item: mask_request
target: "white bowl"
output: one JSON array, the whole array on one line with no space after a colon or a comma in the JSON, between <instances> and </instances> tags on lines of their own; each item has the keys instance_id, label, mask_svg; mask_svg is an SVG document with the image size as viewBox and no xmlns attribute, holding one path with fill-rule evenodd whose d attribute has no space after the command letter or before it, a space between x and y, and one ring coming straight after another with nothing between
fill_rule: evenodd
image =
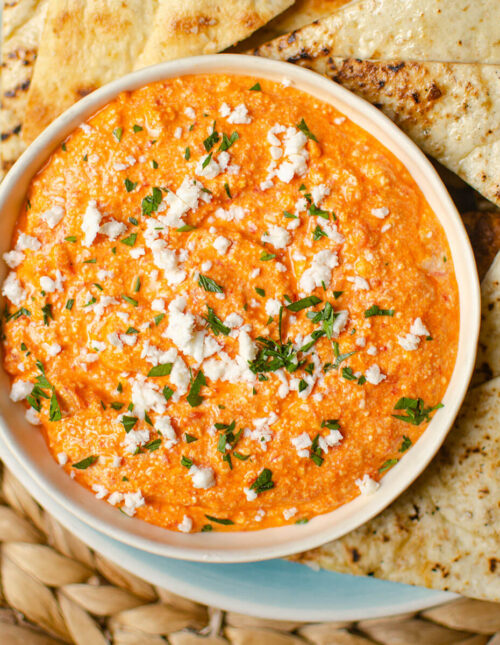
<instances>
[{"instance_id":1,"label":"white bowl","mask_svg":"<svg viewBox=\"0 0 500 645\"><path fill-rule=\"evenodd\" d=\"M437 413L415 446L383 479L379 490L371 496L361 496L332 512L317 517L304 525L292 525L252 532L182 534L154 526L135 518L128 518L70 479L53 459L39 430L25 422L23 405L12 403L9 398L9 380L5 372L0 372L0 431L5 443L40 487L56 502L92 527L120 541L145 551L188 560L218 562L243 562L281 557L316 547L356 528L377 514L405 490L424 469L440 447L456 416L465 394L474 365L480 318L480 292L472 250L462 222L446 190L433 167L419 149L387 118L373 106L320 75L291 64L242 55L212 55L167 62L132 73L107 85L84 98L59 117L34 141L9 172L0 187L0 253L8 250L15 220L32 176L41 168L51 153L72 130L123 91L131 90L166 78L196 73L223 73L254 76L279 81L289 78L296 87L334 106L376 138L400 159L416 181L445 230L450 247L459 289L460 319L458 354L452 377L443 400L444 408ZM6 274L3 266L1 278Z\"/></svg>"}]
</instances>

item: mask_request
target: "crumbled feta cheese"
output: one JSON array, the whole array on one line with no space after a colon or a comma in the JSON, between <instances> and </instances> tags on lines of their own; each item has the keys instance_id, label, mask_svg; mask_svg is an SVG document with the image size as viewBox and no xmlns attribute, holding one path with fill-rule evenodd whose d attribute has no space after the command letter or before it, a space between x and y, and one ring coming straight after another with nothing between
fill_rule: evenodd
<instances>
[{"instance_id":1,"label":"crumbled feta cheese","mask_svg":"<svg viewBox=\"0 0 500 645\"><path fill-rule=\"evenodd\" d=\"M139 257L144 256L146 252L144 248L142 247L136 247L130 249L130 256L134 259L138 259Z\"/></svg>"},{"instance_id":2,"label":"crumbled feta cheese","mask_svg":"<svg viewBox=\"0 0 500 645\"><path fill-rule=\"evenodd\" d=\"M45 348L49 356L53 357L60 353L62 348L61 347L57 342L47 345L46 343Z\"/></svg>"},{"instance_id":3,"label":"crumbled feta cheese","mask_svg":"<svg viewBox=\"0 0 500 645\"><path fill-rule=\"evenodd\" d=\"M191 477L194 488L201 489L207 489L213 487L215 484L215 480L214 471L209 467L205 468L201 467L202 468L198 467L193 464L190 468L188 472L189 476Z\"/></svg>"},{"instance_id":4,"label":"crumbled feta cheese","mask_svg":"<svg viewBox=\"0 0 500 645\"><path fill-rule=\"evenodd\" d=\"M122 511L124 511L127 515L132 516L135 514L136 509L144 505L145 501L140 490L136 491L138 492L132 493L124 493L124 504L122 507Z\"/></svg>"},{"instance_id":5,"label":"crumbled feta cheese","mask_svg":"<svg viewBox=\"0 0 500 645\"><path fill-rule=\"evenodd\" d=\"M372 345L366 350L366 351L368 355L376 355L378 350L377 350L376 346Z\"/></svg>"},{"instance_id":6,"label":"crumbled feta cheese","mask_svg":"<svg viewBox=\"0 0 500 645\"><path fill-rule=\"evenodd\" d=\"M259 268L255 268L250 274L250 278L253 279L254 279L260 275L261 271L261 269Z\"/></svg>"},{"instance_id":7,"label":"crumbled feta cheese","mask_svg":"<svg viewBox=\"0 0 500 645\"><path fill-rule=\"evenodd\" d=\"M213 247L217 250L220 255L224 255L227 251L231 245L231 241L228 239L222 236L218 236L213 243Z\"/></svg>"},{"instance_id":8,"label":"crumbled feta cheese","mask_svg":"<svg viewBox=\"0 0 500 645\"><path fill-rule=\"evenodd\" d=\"M321 228L327 235L327 237L337 244L341 244L345 241L345 237L339 232L337 226L334 222L328 221L323 220L321 224ZM294 220L293 224L299 220Z\"/></svg>"},{"instance_id":9,"label":"crumbled feta cheese","mask_svg":"<svg viewBox=\"0 0 500 645\"><path fill-rule=\"evenodd\" d=\"M427 336L431 334L423 323L420 317L419 317L414 320L414 321L410 328L410 333L411 333L417 336Z\"/></svg>"},{"instance_id":10,"label":"crumbled feta cheese","mask_svg":"<svg viewBox=\"0 0 500 645\"><path fill-rule=\"evenodd\" d=\"M359 347L365 347L366 343L366 337L360 336L361 337L356 338L355 344Z\"/></svg>"},{"instance_id":11,"label":"crumbled feta cheese","mask_svg":"<svg viewBox=\"0 0 500 645\"><path fill-rule=\"evenodd\" d=\"M95 200L89 200L87 207L82 219L81 229L84 234L84 238L83 243L85 247L90 247L94 241L99 231L102 215L98 208Z\"/></svg>"},{"instance_id":12,"label":"crumbled feta cheese","mask_svg":"<svg viewBox=\"0 0 500 645\"><path fill-rule=\"evenodd\" d=\"M193 119L196 117L196 114L193 108L191 107L186 107L184 111L184 113L188 118Z\"/></svg>"},{"instance_id":13,"label":"crumbled feta cheese","mask_svg":"<svg viewBox=\"0 0 500 645\"><path fill-rule=\"evenodd\" d=\"M255 490L253 490L249 488L244 488L243 490L245 494L247 501L253 501L257 499L258 495Z\"/></svg>"},{"instance_id":14,"label":"crumbled feta cheese","mask_svg":"<svg viewBox=\"0 0 500 645\"><path fill-rule=\"evenodd\" d=\"M138 447L143 445L148 442L150 437L150 433L148 429L133 429L126 433L122 443L126 452L132 454L134 454Z\"/></svg>"},{"instance_id":15,"label":"crumbled feta cheese","mask_svg":"<svg viewBox=\"0 0 500 645\"><path fill-rule=\"evenodd\" d=\"M398 344L406 351L413 351L417 350L420 342L420 338L412 333L407 333L406 335L397 337Z\"/></svg>"},{"instance_id":16,"label":"crumbled feta cheese","mask_svg":"<svg viewBox=\"0 0 500 645\"><path fill-rule=\"evenodd\" d=\"M37 238L24 233L20 233L16 245L16 250L20 251L29 250L38 251L41 247L41 243Z\"/></svg>"},{"instance_id":17,"label":"crumbled feta cheese","mask_svg":"<svg viewBox=\"0 0 500 645\"><path fill-rule=\"evenodd\" d=\"M332 269L338 266L338 258L336 253L327 249L325 249L315 254L312 261L311 267L305 270L300 279L300 287L304 292L309 293L324 283L325 287L330 287Z\"/></svg>"},{"instance_id":18,"label":"crumbled feta cheese","mask_svg":"<svg viewBox=\"0 0 500 645\"><path fill-rule=\"evenodd\" d=\"M108 495L109 495L109 490L104 487L103 485L99 484L92 484L92 490L96 493L95 496L98 499L102 499Z\"/></svg>"},{"instance_id":19,"label":"crumbled feta cheese","mask_svg":"<svg viewBox=\"0 0 500 645\"><path fill-rule=\"evenodd\" d=\"M124 494L120 492L116 491L109 495L107 502L112 505L115 506L120 503L123 502L124 496Z\"/></svg>"},{"instance_id":20,"label":"crumbled feta cheese","mask_svg":"<svg viewBox=\"0 0 500 645\"><path fill-rule=\"evenodd\" d=\"M311 196L314 204L319 207L326 196L330 195L330 188L324 184L320 184L320 185L312 187L311 192Z\"/></svg>"},{"instance_id":21,"label":"crumbled feta cheese","mask_svg":"<svg viewBox=\"0 0 500 645\"><path fill-rule=\"evenodd\" d=\"M356 479L355 482L356 486L359 488L361 495L370 495L375 493L378 488L379 488L380 484L374 480L366 473L361 479Z\"/></svg>"},{"instance_id":22,"label":"crumbled feta cheese","mask_svg":"<svg viewBox=\"0 0 500 645\"><path fill-rule=\"evenodd\" d=\"M280 249L286 248L290 244L291 238L290 233L285 229L279 226L271 225L268 232L264 233L261 237L261 242L272 244L275 248Z\"/></svg>"},{"instance_id":23,"label":"crumbled feta cheese","mask_svg":"<svg viewBox=\"0 0 500 645\"><path fill-rule=\"evenodd\" d=\"M175 250L169 248L166 241L162 239L157 239L151 243L150 247L153 253L154 264L160 269L164 271L164 276L170 286L182 283L186 277L186 272L178 267L178 259Z\"/></svg>"},{"instance_id":24,"label":"crumbled feta cheese","mask_svg":"<svg viewBox=\"0 0 500 645\"><path fill-rule=\"evenodd\" d=\"M379 208L375 208L371 210L371 214L376 217L380 219L383 219L388 216L390 211L387 207L383 207Z\"/></svg>"},{"instance_id":25,"label":"crumbled feta cheese","mask_svg":"<svg viewBox=\"0 0 500 645\"><path fill-rule=\"evenodd\" d=\"M370 290L370 286L367 280L364 278L360 276L348 276L346 281L353 283L355 291L356 290Z\"/></svg>"},{"instance_id":26,"label":"crumbled feta cheese","mask_svg":"<svg viewBox=\"0 0 500 645\"><path fill-rule=\"evenodd\" d=\"M197 210L200 200L207 202L211 201L212 197L209 193L203 191L204 186L198 181L192 178L186 176L175 193L170 190L165 197L165 202L168 207L168 211L166 215L161 217L161 224L171 227L177 228L184 225L183 216L191 210ZM152 223L153 228L159 225L152 220ZM157 230L152 232L157 235Z\"/></svg>"},{"instance_id":27,"label":"crumbled feta cheese","mask_svg":"<svg viewBox=\"0 0 500 645\"><path fill-rule=\"evenodd\" d=\"M25 413L25 417L28 422L33 425L40 425L41 423L38 413L31 407L27 409Z\"/></svg>"},{"instance_id":28,"label":"crumbled feta cheese","mask_svg":"<svg viewBox=\"0 0 500 645\"><path fill-rule=\"evenodd\" d=\"M294 446L297 452L298 456L303 458L309 456L309 452L308 448L312 445L312 442L309 435L305 431L296 437L291 439L291 442Z\"/></svg>"},{"instance_id":29,"label":"crumbled feta cheese","mask_svg":"<svg viewBox=\"0 0 500 645\"><path fill-rule=\"evenodd\" d=\"M368 368L365 373L366 380L373 385L377 385L386 379L386 375L382 374L380 368L377 364L374 364Z\"/></svg>"},{"instance_id":30,"label":"crumbled feta cheese","mask_svg":"<svg viewBox=\"0 0 500 645\"><path fill-rule=\"evenodd\" d=\"M293 507L292 508L286 509L283 510L283 516L285 520L289 520L290 519L296 515L298 511L297 508Z\"/></svg>"},{"instance_id":31,"label":"crumbled feta cheese","mask_svg":"<svg viewBox=\"0 0 500 645\"><path fill-rule=\"evenodd\" d=\"M52 229L59 223L64 215L64 209L60 205L56 205L41 214L41 219L46 222L47 225Z\"/></svg>"},{"instance_id":32,"label":"crumbled feta cheese","mask_svg":"<svg viewBox=\"0 0 500 645\"><path fill-rule=\"evenodd\" d=\"M68 461L68 457L66 453L65 452L61 452L57 454L57 460L60 466L61 465L66 465Z\"/></svg>"},{"instance_id":33,"label":"crumbled feta cheese","mask_svg":"<svg viewBox=\"0 0 500 645\"><path fill-rule=\"evenodd\" d=\"M174 132L174 138L179 139L181 138L183 130L182 131L182 127L177 127Z\"/></svg>"},{"instance_id":34,"label":"crumbled feta cheese","mask_svg":"<svg viewBox=\"0 0 500 645\"><path fill-rule=\"evenodd\" d=\"M178 530L184 533L189 533L192 529L193 523L191 518L184 514L182 522L177 525Z\"/></svg>"},{"instance_id":35,"label":"crumbled feta cheese","mask_svg":"<svg viewBox=\"0 0 500 645\"><path fill-rule=\"evenodd\" d=\"M224 325L230 328L231 329L235 329L239 327L243 324L244 321L242 317L238 314L234 312L230 314L229 314L224 321Z\"/></svg>"},{"instance_id":36,"label":"crumbled feta cheese","mask_svg":"<svg viewBox=\"0 0 500 645\"><path fill-rule=\"evenodd\" d=\"M104 235L108 237L108 239L112 241L116 239L121 235L125 233L127 226L123 223L118 221L113 218L103 224L99 228L99 232Z\"/></svg>"},{"instance_id":37,"label":"crumbled feta cheese","mask_svg":"<svg viewBox=\"0 0 500 645\"><path fill-rule=\"evenodd\" d=\"M268 298L265 305L265 310L268 315L271 316L278 316L282 305L280 301L278 299Z\"/></svg>"},{"instance_id":38,"label":"crumbled feta cheese","mask_svg":"<svg viewBox=\"0 0 500 645\"><path fill-rule=\"evenodd\" d=\"M209 261L204 261L201 265L201 269L203 273L205 273L209 271L212 267L212 262L208 260Z\"/></svg>"},{"instance_id":39,"label":"crumbled feta cheese","mask_svg":"<svg viewBox=\"0 0 500 645\"><path fill-rule=\"evenodd\" d=\"M24 258L24 252L16 250L12 250L3 254L3 258L6 263L12 270L21 264Z\"/></svg>"},{"instance_id":40,"label":"crumbled feta cheese","mask_svg":"<svg viewBox=\"0 0 500 645\"><path fill-rule=\"evenodd\" d=\"M219 113L223 118L227 118L228 123L237 124L247 124L251 122L251 118L248 114L248 110L245 104L241 103L232 110L226 103L223 103L219 109Z\"/></svg>"},{"instance_id":41,"label":"crumbled feta cheese","mask_svg":"<svg viewBox=\"0 0 500 645\"><path fill-rule=\"evenodd\" d=\"M2 293L5 297L9 299L15 306L20 306L27 296L27 292L23 289L15 272L11 271L8 275L3 284Z\"/></svg>"},{"instance_id":42,"label":"crumbled feta cheese","mask_svg":"<svg viewBox=\"0 0 500 645\"><path fill-rule=\"evenodd\" d=\"M138 418L143 419L145 412L152 411L162 415L166 409L166 402L160 390L159 386L147 381L143 375L137 374L136 378L131 380L131 398L134 405L134 413Z\"/></svg>"},{"instance_id":43,"label":"crumbled feta cheese","mask_svg":"<svg viewBox=\"0 0 500 645\"><path fill-rule=\"evenodd\" d=\"M34 385L33 383L20 380L13 382L10 393L10 399L15 402L26 399L27 396L32 392Z\"/></svg>"},{"instance_id":44,"label":"crumbled feta cheese","mask_svg":"<svg viewBox=\"0 0 500 645\"><path fill-rule=\"evenodd\" d=\"M152 301L151 306L154 311L164 312L166 311L164 299L160 298L157 298Z\"/></svg>"}]
</instances>

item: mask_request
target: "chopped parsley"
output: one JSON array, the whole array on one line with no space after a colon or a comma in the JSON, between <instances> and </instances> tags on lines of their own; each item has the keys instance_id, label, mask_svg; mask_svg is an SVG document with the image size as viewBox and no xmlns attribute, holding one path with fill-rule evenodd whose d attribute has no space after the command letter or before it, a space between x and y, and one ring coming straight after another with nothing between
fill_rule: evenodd
<instances>
[{"instance_id":1,"label":"chopped parsley","mask_svg":"<svg viewBox=\"0 0 500 645\"><path fill-rule=\"evenodd\" d=\"M285 306L288 310L293 312L297 312L306 308L314 306L322 302L320 298L316 296L312 295L287 305Z\"/></svg>"},{"instance_id":2,"label":"chopped parsley","mask_svg":"<svg viewBox=\"0 0 500 645\"><path fill-rule=\"evenodd\" d=\"M112 133L118 142L120 142L122 137L123 132L123 128L122 127L118 127L114 129Z\"/></svg>"},{"instance_id":3,"label":"chopped parsley","mask_svg":"<svg viewBox=\"0 0 500 645\"><path fill-rule=\"evenodd\" d=\"M142 131L143 131L143 127L139 126L138 124L134 124L133 127L133 131L136 133Z\"/></svg>"},{"instance_id":4,"label":"chopped parsley","mask_svg":"<svg viewBox=\"0 0 500 645\"><path fill-rule=\"evenodd\" d=\"M132 233L127 237L121 240L120 240L122 244L132 247L134 246L137 238L137 233Z\"/></svg>"},{"instance_id":5,"label":"chopped parsley","mask_svg":"<svg viewBox=\"0 0 500 645\"><path fill-rule=\"evenodd\" d=\"M313 239L314 241L318 241L322 237L328 237L327 233L318 225L317 225L313 232Z\"/></svg>"},{"instance_id":6,"label":"chopped parsley","mask_svg":"<svg viewBox=\"0 0 500 645\"><path fill-rule=\"evenodd\" d=\"M412 440L408 437L404 435L403 436L401 445L398 452L402 453L406 452L412 445Z\"/></svg>"},{"instance_id":7,"label":"chopped parsley","mask_svg":"<svg viewBox=\"0 0 500 645\"><path fill-rule=\"evenodd\" d=\"M160 188L154 187L151 195L144 197L141 203L142 214L148 216L157 211L159 206L162 201L162 192Z\"/></svg>"},{"instance_id":8,"label":"chopped parsley","mask_svg":"<svg viewBox=\"0 0 500 645\"><path fill-rule=\"evenodd\" d=\"M259 287L256 287L255 290L258 295L262 297L265 297L265 290Z\"/></svg>"},{"instance_id":9,"label":"chopped parsley","mask_svg":"<svg viewBox=\"0 0 500 645\"><path fill-rule=\"evenodd\" d=\"M313 440L311 445L310 452L310 458L317 466L321 466L325 460L322 456L323 451L319 444L319 439L320 435L318 433Z\"/></svg>"},{"instance_id":10,"label":"chopped parsley","mask_svg":"<svg viewBox=\"0 0 500 645\"><path fill-rule=\"evenodd\" d=\"M214 311L211 307L207 305L208 315L204 317L215 336L217 336L221 333L226 336L231 332L230 328L224 325L221 320L217 317Z\"/></svg>"},{"instance_id":11,"label":"chopped parsley","mask_svg":"<svg viewBox=\"0 0 500 645\"><path fill-rule=\"evenodd\" d=\"M203 141L203 144L207 153L210 152L211 148L217 143L219 142L220 138L219 134L218 133L215 129L215 120L213 124L214 128L212 133Z\"/></svg>"},{"instance_id":12,"label":"chopped parsley","mask_svg":"<svg viewBox=\"0 0 500 645\"><path fill-rule=\"evenodd\" d=\"M315 135L311 132L304 119L303 117L300 122L300 123L296 124L296 127L306 135L306 137L312 140L317 142L318 141Z\"/></svg>"},{"instance_id":13,"label":"chopped parsley","mask_svg":"<svg viewBox=\"0 0 500 645\"><path fill-rule=\"evenodd\" d=\"M44 325L48 326L50 322L50 320L54 320L54 318L52 310L52 305L48 303L41 308L43 316L43 319Z\"/></svg>"},{"instance_id":14,"label":"chopped parsley","mask_svg":"<svg viewBox=\"0 0 500 645\"><path fill-rule=\"evenodd\" d=\"M191 156L190 148L186 146L184 156L185 160L189 160Z\"/></svg>"},{"instance_id":15,"label":"chopped parsley","mask_svg":"<svg viewBox=\"0 0 500 645\"><path fill-rule=\"evenodd\" d=\"M262 261L269 261L275 258L276 256L276 254L269 253L265 251L263 251L259 259Z\"/></svg>"},{"instance_id":16,"label":"chopped parsley","mask_svg":"<svg viewBox=\"0 0 500 645\"><path fill-rule=\"evenodd\" d=\"M195 378L191 383L189 391L187 395L187 401L191 407L197 407L203 402L203 398L200 394L201 388L206 385L206 380L202 371L200 370L197 374Z\"/></svg>"},{"instance_id":17,"label":"chopped parsley","mask_svg":"<svg viewBox=\"0 0 500 645\"><path fill-rule=\"evenodd\" d=\"M388 470L398 463L398 459L393 458L388 460L378 469L379 473L382 473Z\"/></svg>"},{"instance_id":18,"label":"chopped parsley","mask_svg":"<svg viewBox=\"0 0 500 645\"><path fill-rule=\"evenodd\" d=\"M364 311L364 317L367 318L374 316L394 316L394 309L382 309L377 306L379 305L373 305L368 309Z\"/></svg>"},{"instance_id":19,"label":"chopped parsley","mask_svg":"<svg viewBox=\"0 0 500 645\"><path fill-rule=\"evenodd\" d=\"M420 398L414 399L406 397L401 397L394 407L394 410L404 410L407 415L400 415L392 414L393 417L413 425L419 425L425 421L430 421L430 413L445 406L441 403L431 407L425 407L424 401Z\"/></svg>"},{"instance_id":20,"label":"chopped parsley","mask_svg":"<svg viewBox=\"0 0 500 645\"><path fill-rule=\"evenodd\" d=\"M137 187L138 183L139 182L133 182L128 178L127 177L124 181L125 187L127 192L131 192L132 191Z\"/></svg>"},{"instance_id":21,"label":"chopped parsley","mask_svg":"<svg viewBox=\"0 0 500 645\"><path fill-rule=\"evenodd\" d=\"M154 317L154 319L155 325L158 326L165 316L164 312L159 314Z\"/></svg>"},{"instance_id":22,"label":"chopped parsley","mask_svg":"<svg viewBox=\"0 0 500 645\"><path fill-rule=\"evenodd\" d=\"M64 238L66 242L75 243L77 242L77 237L75 236L69 236Z\"/></svg>"},{"instance_id":23,"label":"chopped parsley","mask_svg":"<svg viewBox=\"0 0 500 645\"><path fill-rule=\"evenodd\" d=\"M199 439L198 438L188 433L185 433L185 439L186 443L190 443L195 442Z\"/></svg>"},{"instance_id":24,"label":"chopped parsley","mask_svg":"<svg viewBox=\"0 0 500 645\"><path fill-rule=\"evenodd\" d=\"M97 461L98 457L92 455L72 465L72 467L78 469L82 470L86 469L92 465Z\"/></svg>"},{"instance_id":25,"label":"chopped parsley","mask_svg":"<svg viewBox=\"0 0 500 645\"><path fill-rule=\"evenodd\" d=\"M198 282L199 286L203 288L205 291L217 293L223 293L223 288L217 283L212 279L205 275L199 274Z\"/></svg>"},{"instance_id":26,"label":"chopped parsley","mask_svg":"<svg viewBox=\"0 0 500 645\"><path fill-rule=\"evenodd\" d=\"M239 138L239 134L235 131L232 133L229 138L224 132L222 136L222 141L218 149L218 152L225 151L229 149Z\"/></svg>"},{"instance_id":27,"label":"chopped parsley","mask_svg":"<svg viewBox=\"0 0 500 645\"><path fill-rule=\"evenodd\" d=\"M181 465L189 469L190 468L192 467L193 463L193 461L189 458L188 458L183 455L181 458Z\"/></svg>"},{"instance_id":28,"label":"chopped parsley","mask_svg":"<svg viewBox=\"0 0 500 645\"><path fill-rule=\"evenodd\" d=\"M224 188L227 195L229 199L232 199L232 196L230 190L229 184L226 181L224 184Z\"/></svg>"},{"instance_id":29,"label":"chopped parsley","mask_svg":"<svg viewBox=\"0 0 500 645\"><path fill-rule=\"evenodd\" d=\"M162 393L166 401L168 401L172 396L174 392L174 390L167 386L165 386L162 391Z\"/></svg>"},{"instance_id":30,"label":"chopped parsley","mask_svg":"<svg viewBox=\"0 0 500 645\"><path fill-rule=\"evenodd\" d=\"M131 297L125 294L122 294L122 299L133 306L137 307L138 305L138 301Z\"/></svg>"},{"instance_id":31,"label":"chopped parsley","mask_svg":"<svg viewBox=\"0 0 500 645\"><path fill-rule=\"evenodd\" d=\"M223 525L233 525L234 523L231 519L218 518L205 514L205 517L209 520L215 523L217 523Z\"/></svg>"},{"instance_id":32,"label":"chopped parsley","mask_svg":"<svg viewBox=\"0 0 500 645\"><path fill-rule=\"evenodd\" d=\"M264 468L249 488L257 493L258 495L270 489L274 488L275 484L272 480L272 472L269 468Z\"/></svg>"},{"instance_id":33,"label":"chopped parsley","mask_svg":"<svg viewBox=\"0 0 500 645\"><path fill-rule=\"evenodd\" d=\"M285 218L292 219L299 219L297 215L295 215L286 210L284 210L283 213Z\"/></svg>"},{"instance_id":34,"label":"chopped parsley","mask_svg":"<svg viewBox=\"0 0 500 645\"><path fill-rule=\"evenodd\" d=\"M249 91L261 91L261 86L259 82L256 82L250 89L249 87Z\"/></svg>"},{"instance_id":35,"label":"chopped parsley","mask_svg":"<svg viewBox=\"0 0 500 645\"><path fill-rule=\"evenodd\" d=\"M206 168L212 159L212 152L210 152L205 158L202 163L202 167L203 169Z\"/></svg>"},{"instance_id":36,"label":"chopped parsley","mask_svg":"<svg viewBox=\"0 0 500 645\"><path fill-rule=\"evenodd\" d=\"M149 377L159 377L168 375L172 372L173 363L167 363L161 364L155 366L151 368L147 375Z\"/></svg>"},{"instance_id":37,"label":"chopped parsley","mask_svg":"<svg viewBox=\"0 0 500 645\"><path fill-rule=\"evenodd\" d=\"M133 429L136 424L138 420L138 418L134 416L130 416L124 415L121 420L121 422L123 425L126 433Z\"/></svg>"}]
</instances>

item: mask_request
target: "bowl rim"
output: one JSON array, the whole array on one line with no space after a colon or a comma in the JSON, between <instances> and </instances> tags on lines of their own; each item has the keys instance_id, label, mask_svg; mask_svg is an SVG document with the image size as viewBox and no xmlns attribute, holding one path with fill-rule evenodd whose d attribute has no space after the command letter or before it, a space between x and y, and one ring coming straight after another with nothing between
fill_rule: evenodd
<instances>
[{"instance_id":1,"label":"bowl rim","mask_svg":"<svg viewBox=\"0 0 500 645\"><path fill-rule=\"evenodd\" d=\"M14 404L3 395L0 400L0 430L3 440L40 487L54 500L78 518L104 534L137 548L169 557L206 562L247 562L286 556L317 547L358 527L379 513L403 492L429 464L449 432L463 400L474 368L480 319L480 290L472 248L461 219L447 191L433 166L420 149L387 117L369 103L323 76L309 70L288 63L240 54L218 54L192 57L162 63L133 72L101 87L68 109L43 131L14 164L0 186L0 215L4 218L19 185L28 183L54 150L74 129L123 91L132 90L163 79L191 74L233 74L281 81L288 78L295 87L339 107L352 120L380 141L401 160L419 186L445 231L454 264L458 287L460 308L460 331L456 362L445 396L445 408L438 412L411 451L413 459L404 458L385 475L378 490L371 497L360 496L329 513L317 516L304 526L289 525L257 531L241 531L206 534L182 534L152 525L136 518L125 518L108 504L99 504L92 493L67 477L63 478L47 463L48 471L20 443L18 425L27 425L12 408ZM65 473L56 464L45 445L49 458L59 473ZM15 415L16 424L6 420L7 415ZM428 192L420 183L427 183Z\"/></svg>"}]
</instances>

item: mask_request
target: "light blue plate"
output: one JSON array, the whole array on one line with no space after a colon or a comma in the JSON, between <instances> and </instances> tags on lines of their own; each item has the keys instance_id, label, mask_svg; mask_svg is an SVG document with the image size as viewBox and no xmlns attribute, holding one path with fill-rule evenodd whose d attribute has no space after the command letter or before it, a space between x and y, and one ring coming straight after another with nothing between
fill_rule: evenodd
<instances>
[{"instance_id":1,"label":"light blue plate","mask_svg":"<svg viewBox=\"0 0 500 645\"><path fill-rule=\"evenodd\" d=\"M207 564L175 560L144 552L121 543L87 526L51 500L51 512L60 523L84 542L110 560L149 582L196 601L223 609L268 618L298 621L358 620L420 610L456 598L453 594L378 580L368 577L358 577L319 570L315 571L303 565L282 560L243 564ZM0 451L7 466L43 507L49 500L46 493L39 488L0 439Z\"/></svg>"}]
</instances>

